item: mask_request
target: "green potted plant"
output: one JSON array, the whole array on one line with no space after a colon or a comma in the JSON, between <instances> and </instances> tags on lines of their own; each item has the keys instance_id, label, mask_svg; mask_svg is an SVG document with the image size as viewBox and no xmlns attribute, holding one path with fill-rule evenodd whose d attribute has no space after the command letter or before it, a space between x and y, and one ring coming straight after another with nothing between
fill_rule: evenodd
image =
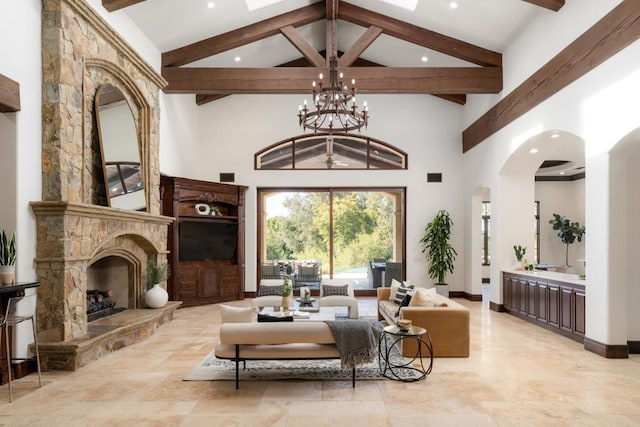
<instances>
[{"instance_id":1,"label":"green potted plant","mask_svg":"<svg viewBox=\"0 0 640 427\"><path fill-rule=\"evenodd\" d=\"M145 295L145 301L148 307L153 308L161 308L165 306L168 300L168 294L166 290L159 285L168 278L170 274L170 268L167 262L157 263L150 259L147 265L147 280L148 282L147 291Z\"/></svg>"},{"instance_id":2,"label":"green potted plant","mask_svg":"<svg viewBox=\"0 0 640 427\"><path fill-rule=\"evenodd\" d=\"M429 265L428 270L428 274L431 279L436 280L435 286L439 293L448 297L448 284L445 283L445 277L447 273L453 273L454 269L454 263L457 252L449 243L453 223L447 210L440 210L434 217L432 221L427 224L424 235L420 241L423 245L422 253L426 253L427 260Z\"/></svg>"},{"instance_id":3,"label":"green potted plant","mask_svg":"<svg viewBox=\"0 0 640 427\"><path fill-rule=\"evenodd\" d=\"M9 239L4 229L0 236L0 282L4 285L9 285L14 284L15 280L16 243L16 235L15 230Z\"/></svg>"},{"instance_id":4,"label":"green potted plant","mask_svg":"<svg viewBox=\"0 0 640 427\"><path fill-rule=\"evenodd\" d=\"M568 259L568 255L569 245L574 243L576 240L581 243L584 233L585 235L585 227L580 225L579 222L573 222L567 218L558 214L554 213L553 218L549 222L552 226L554 230L558 231L557 235L566 246L565 257L565 266L569 268Z\"/></svg>"},{"instance_id":5,"label":"green potted plant","mask_svg":"<svg viewBox=\"0 0 640 427\"><path fill-rule=\"evenodd\" d=\"M521 268L526 264L523 259L524 255L526 254L526 250L527 248L520 245L515 245L513 246L515 255L517 261L516 264L516 268Z\"/></svg>"}]
</instances>

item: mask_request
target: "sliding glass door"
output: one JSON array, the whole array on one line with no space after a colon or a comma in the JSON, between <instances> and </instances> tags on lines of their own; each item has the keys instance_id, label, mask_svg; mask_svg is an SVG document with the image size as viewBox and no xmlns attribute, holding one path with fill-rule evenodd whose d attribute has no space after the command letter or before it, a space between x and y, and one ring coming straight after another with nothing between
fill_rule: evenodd
<instances>
[{"instance_id":1,"label":"sliding glass door","mask_svg":"<svg viewBox=\"0 0 640 427\"><path fill-rule=\"evenodd\" d=\"M281 272L295 275L300 267L308 269L314 265L321 273L323 278L349 279L357 289L371 289L381 285L380 280L373 282L372 261L393 261L404 264L404 188L361 189L327 189L259 189L258 256L260 268L279 265ZM258 280L262 277L258 271Z\"/></svg>"}]
</instances>

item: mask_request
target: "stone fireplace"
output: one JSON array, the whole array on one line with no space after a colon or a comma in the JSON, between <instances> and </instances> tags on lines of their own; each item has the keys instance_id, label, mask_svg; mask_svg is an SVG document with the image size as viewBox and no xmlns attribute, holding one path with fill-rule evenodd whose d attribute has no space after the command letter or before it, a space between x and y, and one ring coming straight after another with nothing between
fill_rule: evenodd
<instances>
[{"instance_id":1,"label":"stone fireplace","mask_svg":"<svg viewBox=\"0 0 640 427\"><path fill-rule=\"evenodd\" d=\"M43 95L42 201L31 202L37 225L36 269L40 286L38 290L38 324L41 358L46 369L74 369L108 352L147 336L160 324L171 318L179 303L169 303L166 309L156 310L144 309L144 293L146 289L146 268L148 260L165 261L167 254L167 228L174 219L160 215L158 140L159 116L159 90L167 84L84 0L44 0L42 14ZM142 212L108 207L101 154L94 111L96 91L107 82L120 90L131 108L138 136L141 174L144 180L147 211ZM104 323L102 318L90 324L87 320L87 289L102 289L106 286L119 288L119 297L128 309L127 314Z\"/></svg>"}]
</instances>

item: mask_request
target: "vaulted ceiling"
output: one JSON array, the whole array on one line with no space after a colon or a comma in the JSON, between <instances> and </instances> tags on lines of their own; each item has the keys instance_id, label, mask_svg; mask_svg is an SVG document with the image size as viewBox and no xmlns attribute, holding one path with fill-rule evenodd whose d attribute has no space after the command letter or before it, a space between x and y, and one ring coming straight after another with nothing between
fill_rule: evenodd
<instances>
[{"instance_id":1,"label":"vaulted ceiling","mask_svg":"<svg viewBox=\"0 0 640 427\"><path fill-rule=\"evenodd\" d=\"M467 94L497 93L502 90L502 57L501 53L528 23L540 13L553 13L563 6L565 0L458 0L458 9L450 8L450 0L420 0L414 13L378 0L326 1L288 0L251 12L241 0L217 0L214 8L208 9L206 0L103 0L103 5L110 11L124 10L162 53L162 74L168 82L166 93L194 93L199 104L234 94L307 93L319 73L328 74L328 59L333 54L339 57L338 68L347 78L356 78L359 93L432 94L464 105Z\"/></svg>"}]
</instances>

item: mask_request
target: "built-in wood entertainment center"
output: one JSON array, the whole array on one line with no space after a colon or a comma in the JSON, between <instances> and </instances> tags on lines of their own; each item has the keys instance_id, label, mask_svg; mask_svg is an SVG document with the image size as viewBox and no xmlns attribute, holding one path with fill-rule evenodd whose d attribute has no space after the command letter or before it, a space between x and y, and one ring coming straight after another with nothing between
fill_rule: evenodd
<instances>
[{"instance_id":1,"label":"built-in wood entertainment center","mask_svg":"<svg viewBox=\"0 0 640 427\"><path fill-rule=\"evenodd\" d=\"M169 227L168 238L169 261L171 268L171 274L168 280L168 292L171 300L183 301L183 307L194 306L240 299L244 298L244 204L245 194L248 187L235 185L215 183L168 176L161 176L161 203L163 215L172 216L177 220Z\"/></svg>"}]
</instances>

